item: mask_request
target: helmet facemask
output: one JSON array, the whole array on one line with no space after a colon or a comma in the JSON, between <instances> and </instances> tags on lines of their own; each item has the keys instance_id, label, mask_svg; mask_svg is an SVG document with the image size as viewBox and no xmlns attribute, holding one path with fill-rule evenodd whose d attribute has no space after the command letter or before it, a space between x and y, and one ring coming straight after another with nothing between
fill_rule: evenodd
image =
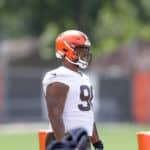
<instances>
[{"instance_id":1,"label":"helmet facemask","mask_svg":"<svg viewBox=\"0 0 150 150\"><path fill-rule=\"evenodd\" d=\"M77 46L79 47L76 47L75 46L74 51L77 57L77 60L74 61L76 64L77 65L82 69L86 69L89 64L90 64L92 57L91 53L89 51L89 47L81 46Z\"/></svg>"}]
</instances>

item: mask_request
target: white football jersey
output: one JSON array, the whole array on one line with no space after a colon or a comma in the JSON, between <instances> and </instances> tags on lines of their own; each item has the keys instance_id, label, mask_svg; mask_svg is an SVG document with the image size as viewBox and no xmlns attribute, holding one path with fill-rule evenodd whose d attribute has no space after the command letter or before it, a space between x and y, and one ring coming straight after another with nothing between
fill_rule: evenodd
<instances>
[{"instance_id":1,"label":"white football jersey","mask_svg":"<svg viewBox=\"0 0 150 150\"><path fill-rule=\"evenodd\" d=\"M92 106L93 92L92 86L90 82L88 77L84 74L80 72L75 72L63 66L61 66L54 70L47 72L43 80L43 86L44 94L46 94L46 89L48 85L54 82L60 82L65 84L69 86L69 88L63 113L63 119L65 127L66 132L74 128L81 127L85 128L87 131L89 136L91 136L93 131L94 115ZM51 124L50 127L51 129Z\"/></svg>"}]
</instances>

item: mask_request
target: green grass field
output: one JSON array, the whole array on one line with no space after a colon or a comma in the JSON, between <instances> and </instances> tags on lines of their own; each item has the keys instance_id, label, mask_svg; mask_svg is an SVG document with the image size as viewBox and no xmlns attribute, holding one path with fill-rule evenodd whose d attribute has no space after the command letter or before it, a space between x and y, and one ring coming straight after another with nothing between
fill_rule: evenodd
<instances>
[{"instance_id":1,"label":"green grass field","mask_svg":"<svg viewBox=\"0 0 150 150\"><path fill-rule=\"evenodd\" d=\"M104 124L100 126L99 127L99 133L103 140L105 145L105 150L137 150L137 143L136 132L141 131L146 131L150 130L150 127L146 126L133 125L121 124ZM38 144L38 140L37 133L34 131L28 132L24 132L24 131L16 133L15 132L9 133L8 130L5 134L5 132L1 132L0 135L0 150L37 150L39 149Z\"/></svg>"}]
</instances>

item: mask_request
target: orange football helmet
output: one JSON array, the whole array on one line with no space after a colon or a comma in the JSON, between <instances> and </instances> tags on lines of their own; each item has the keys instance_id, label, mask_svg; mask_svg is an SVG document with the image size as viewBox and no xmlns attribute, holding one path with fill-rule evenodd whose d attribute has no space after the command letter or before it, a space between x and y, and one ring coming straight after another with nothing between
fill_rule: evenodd
<instances>
[{"instance_id":1,"label":"orange football helmet","mask_svg":"<svg viewBox=\"0 0 150 150\"><path fill-rule=\"evenodd\" d=\"M91 54L89 53L89 49L91 46L91 45L90 41L89 41L87 36L82 32L77 30L67 30L59 35L56 39L56 57L60 59L64 58L70 62L71 63L77 65L81 68L84 69L88 66L89 62L91 59ZM75 49L77 49L83 52L85 48L86 50L86 60L84 55L84 59L80 57L79 53L80 52Z\"/></svg>"}]
</instances>

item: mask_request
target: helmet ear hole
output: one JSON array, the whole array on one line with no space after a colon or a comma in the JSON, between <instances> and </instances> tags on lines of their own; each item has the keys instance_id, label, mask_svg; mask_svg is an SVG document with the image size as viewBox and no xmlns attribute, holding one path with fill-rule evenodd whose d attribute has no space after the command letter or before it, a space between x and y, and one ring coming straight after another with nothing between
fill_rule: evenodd
<instances>
[{"instance_id":1,"label":"helmet ear hole","mask_svg":"<svg viewBox=\"0 0 150 150\"><path fill-rule=\"evenodd\" d=\"M68 50L64 48L62 50L65 52L69 51Z\"/></svg>"}]
</instances>

